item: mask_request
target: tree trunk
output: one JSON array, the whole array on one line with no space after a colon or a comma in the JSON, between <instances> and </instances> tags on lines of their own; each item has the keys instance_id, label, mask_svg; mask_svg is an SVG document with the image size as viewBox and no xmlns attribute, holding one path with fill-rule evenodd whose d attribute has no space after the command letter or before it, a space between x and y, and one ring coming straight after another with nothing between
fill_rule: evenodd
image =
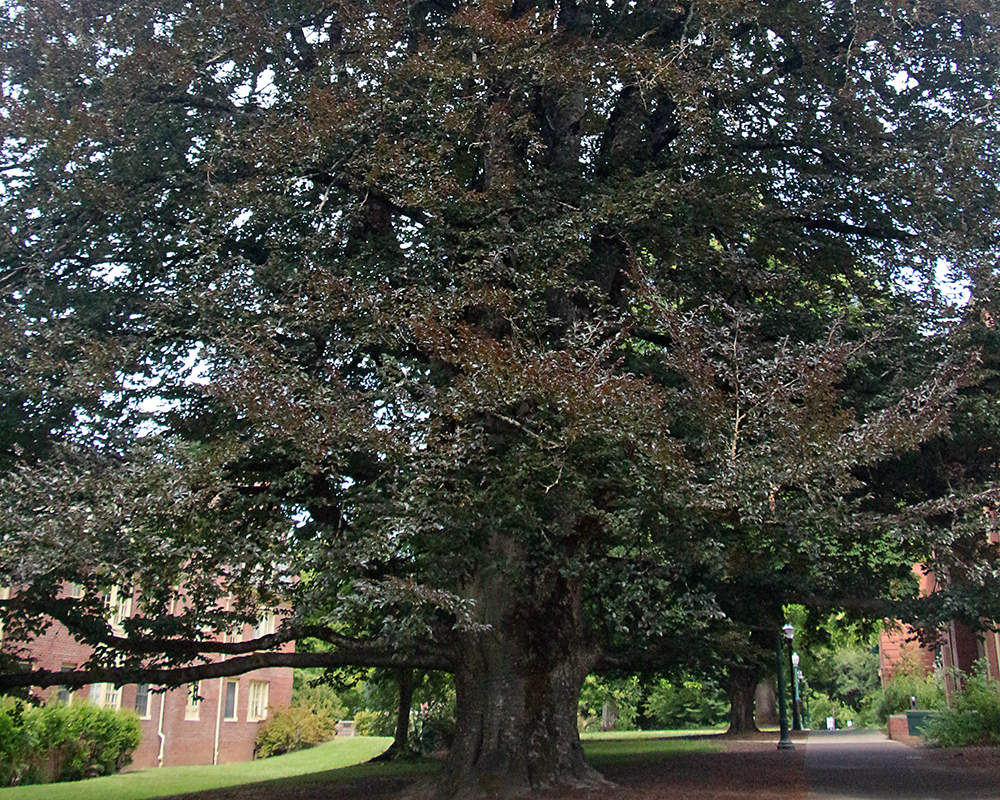
<instances>
[{"instance_id":1,"label":"tree trunk","mask_svg":"<svg viewBox=\"0 0 1000 800\"><path fill-rule=\"evenodd\" d=\"M759 731L754 717L756 692L758 680L759 669L756 665L740 664L732 664L729 670L728 698L730 703L729 725L728 734L739 734Z\"/></svg>"},{"instance_id":2,"label":"tree trunk","mask_svg":"<svg viewBox=\"0 0 1000 800\"><path fill-rule=\"evenodd\" d=\"M770 726L776 726L779 722L779 717L775 687L769 680L757 685L755 705L758 724Z\"/></svg>"},{"instance_id":3,"label":"tree trunk","mask_svg":"<svg viewBox=\"0 0 1000 800\"><path fill-rule=\"evenodd\" d=\"M414 687L413 670L404 668L398 671L399 704L397 710L397 716L393 742L387 750L372 760L380 762L385 761L391 761L401 757L406 757L410 752L408 739L410 715Z\"/></svg>"},{"instance_id":4,"label":"tree trunk","mask_svg":"<svg viewBox=\"0 0 1000 800\"><path fill-rule=\"evenodd\" d=\"M579 582L561 577L532 579L527 598L513 599L519 594L500 569L491 577L480 577L475 588L477 608L486 627L461 634L456 682L458 708L456 737L438 785L439 797L509 797L548 787L571 788L593 788L604 782L600 775L586 763L577 728L579 696L585 678L597 661L597 650L586 642Z\"/></svg>"},{"instance_id":5,"label":"tree trunk","mask_svg":"<svg viewBox=\"0 0 1000 800\"><path fill-rule=\"evenodd\" d=\"M606 700L603 705L602 710L601 731L608 731L614 730L619 714L619 709L616 703L612 700Z\"/></svg>"}]
</instances>

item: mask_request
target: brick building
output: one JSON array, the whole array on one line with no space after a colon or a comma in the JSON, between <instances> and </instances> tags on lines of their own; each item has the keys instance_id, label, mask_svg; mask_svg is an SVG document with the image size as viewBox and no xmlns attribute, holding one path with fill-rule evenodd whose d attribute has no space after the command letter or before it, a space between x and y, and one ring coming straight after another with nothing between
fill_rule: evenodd
<instances>
[{"instance_id":1,"label":"brick building","mask_svg":"<svg viewBox=\"0 0 1000 800\"><path fill-rule=\"evenodd\" d=\"M232 677L204 680L192 685L162 692L146 684L116 687L112 684L99 683L71 692L62 687L51 687L38 695L46 701L56 698L69 703L90 702L103 707L134 709L139 718L142 735L141 743L133 755L132 768L231 763L252 760L258 727L268 717L268 709L290 705L292 690L292 670L288 668L267 668ZM51 670L73 670L83 665L90 657L90 648L77 642L62 625L54 624L45 634L32 642L29 649L39 667ZM113 591L108 601L112 627L131 614L132 598L120 598ZM269 614L255 629L247 626L236 636L246 639L274 632L274 616ZM76 587L69 585L67 592L72 595Z\"/></svg>"},{"instance_id":2,"label":"brick building","mask_svg":"<svg viewBox=\"0 0 1000 800\"><path fill-rule=\"evenodd\" d=\"M959 622L952 621L942 631L939 647L933 650L921 646L914 641L913 630L904 627L883 631L879 640L880 660L880 672L883 687L899 665L906 659L915 659L922 674L929 674L937 667L942 668L945 680L945 689L949 702L956 687L956 676L970 673L978 660L985 661L988 675L994 680L1000 681L1000 635L997 631L975 632ZM924 571L919 565L914 568L920 579L920 590L925 595L933 593L937 588L939 578L932 573ZM995 525L991 525L989 536L991 542L996 543L1000 540L1000 534Z\"/></svg>"}]
</instances>

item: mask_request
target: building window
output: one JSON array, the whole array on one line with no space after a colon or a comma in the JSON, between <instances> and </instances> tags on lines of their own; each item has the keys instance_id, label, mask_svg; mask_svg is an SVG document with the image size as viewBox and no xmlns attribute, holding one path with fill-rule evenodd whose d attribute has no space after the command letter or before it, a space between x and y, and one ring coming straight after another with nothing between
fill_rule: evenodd
<instances>
[{"instance_id":1,"label":"building window","mask_svg":"<svg viewBox=\"0 0 1000 800\"><path fill-rule=\"evenodd\" d=\"M258 624L253 630L253 638L259 638L266 635L273 634L275 631L275 618L273 612L266 612Z\"/></svg>"},{"instance_id":2,"label":"building window","mask_svg":"<svg viewBox=\"0 0 1000 800\"><path fill-rule=\"evenodd\" d=\"M151 715L150 692L150 684L137 684L135 702L135 712L140 719L150 719Z\"/></svg>"},{"instance_id":3,"label":"building window","mask_svg":"<svg viewBox=\"0 0 1000 800\"><path fill-rule=\"evenodd\" d=\"M265 719L267 714L269 683L265 681L249 681L249 687L247 713L247 722L259 721Z\"/></svg>"},{"instance_id":4,"label":"building window","mask_svg":"<svg viewBox=\"0 0 1000 800\"><path fill-rule=\"evenodd\" d=\"M66 597L74 599L79 599L83 597L83 589L82 585L71 582L65 584Z\"/></svg>"},{"instance_id":5,"label":"building window","mask_svg":"<svg viewBox=\"0 0 1000 800\"><path fill-rule=\"evenodd\" d=\"M236 721L237 717L238 679L227 679L225 686L225 694L224 717L224 721Z\"/></svg>"},{"instance_id":6,"label":"building window","mask_svg":"<svg viewBox=\"0 0 1000 800\"><path fill-rule=\"evenodd\" d=\"M91 703L101 708L114 709L120 708L122 690L111 683L96 683L91 685L89 696Z\"/></svg>"},{"instance_id":7,"label":"building window","mask_svg":"<svg viewBox=\"0 0 1000 800\"><path fill-rule=\"evenodd\" d=\"M56 701L65 705L71 704L74 693L72 689L67 686L61 685L57 687ZM65 672L70 672L75 670L76 664L67 662L63 662L60 671Z\"/></svg>"},{"instance_id":8,"label":"building window","mask_svg":"<svg viewBox=\"0 0 1000 800\"><path fill-rule=\"evenodd\" d=\"M108 610L108 618L111 625L117 634L123 632L123 624L125 619L131 616L132 600L125 590L121 590L117 587L112 587L109 593L105 595L104 599L105 605Z\"/></svg>"},{"instance_id":9,"label":"building window","mask_svg":"<svg viewBox=\"0 0 1000 800\"><path fill-rule=\"evenodd\" d=\"M199 693L200 681L189 685L185 710L185 720L198 720L200 711L201 698Z\"/></svg>"}]
</instances>

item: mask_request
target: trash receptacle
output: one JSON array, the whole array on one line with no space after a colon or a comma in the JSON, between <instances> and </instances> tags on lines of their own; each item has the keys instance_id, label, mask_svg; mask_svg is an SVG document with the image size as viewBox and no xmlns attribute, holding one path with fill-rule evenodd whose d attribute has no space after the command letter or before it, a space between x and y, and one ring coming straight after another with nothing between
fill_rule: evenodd
<instances>
[{"instance_id":1,"label":"trash receptacle","mask_svg":"<svg viewBox=\"0 0 1000 800\"><path fill-rule=\"evenodd\" d=\"M940 712L929 710L919 710L906 712L908 727L908 732L910 736L921 736L925 727L930 720Z\"/></svg>"}]
</instances>

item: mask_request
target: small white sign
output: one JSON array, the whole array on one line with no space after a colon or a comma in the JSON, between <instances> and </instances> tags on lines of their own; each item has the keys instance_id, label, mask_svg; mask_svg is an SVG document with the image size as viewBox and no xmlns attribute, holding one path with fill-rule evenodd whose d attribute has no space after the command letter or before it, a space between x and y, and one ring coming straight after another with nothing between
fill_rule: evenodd
<instances>
[{"instance_id":1,"label":"small white sign","mask_svg":"<svg viewBox=\"0 0 1000 800\"><path fill-rule=\"evenodd\" d=\"M833 716L829 716L826 718L827 728L829 730L835 730L835 719Z\"/></svg>"}]
</instances>

